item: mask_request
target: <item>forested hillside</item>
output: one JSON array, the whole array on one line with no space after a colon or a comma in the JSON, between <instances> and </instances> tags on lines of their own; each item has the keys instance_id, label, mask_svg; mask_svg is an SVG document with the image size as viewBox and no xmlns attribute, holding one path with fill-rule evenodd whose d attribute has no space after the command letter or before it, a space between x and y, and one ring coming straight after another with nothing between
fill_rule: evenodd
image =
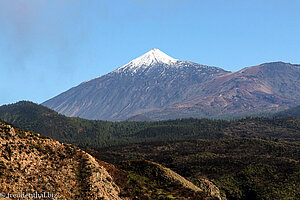
<instances>
[{"instance_id":1,"label":"forested hillside","mask_svg":"<svg viewBox=\"0 0 300 200\"><path fill-rule=\"evenodd\" d=\"M87 120L79 118L72 118L64 116L43 106L28 102L23 101L17 103L0 107L0 119L12 124L18 127L38 132L62 141L82 146L97 147L101 147L141 142L160 141L168 141L192 139L215 139L227 137L245 137L258 138L270 140L287 141L300 141L300 118L246 118L232 121L204 119L183 119L163 121L147 122L114 122L94 120Z\"/></svg>"},{"instance_id":2,"label":"forested hillside","mask_svg":"<svg viewBox=\"0 0 300 200\"><path fill-rule=\"evenodd\" d=\"M199 185L202 178L206 177L213 181L226 195L228 199L252 200L257 199L279 200L284 199L299 199L300 195L300 179L299 175L300 167L300 147L299 143L285 143L247 138L227 138L229 139L211 140L193 140L170 142L155 142L117 146L106 148L102 148L94 150L90 149L88 151L95 156L105 161L113 163L118 166L125 160L138 159L145 159L160 163L170 168L193 182L194 184Z\"/></svg>"}]
</instances>

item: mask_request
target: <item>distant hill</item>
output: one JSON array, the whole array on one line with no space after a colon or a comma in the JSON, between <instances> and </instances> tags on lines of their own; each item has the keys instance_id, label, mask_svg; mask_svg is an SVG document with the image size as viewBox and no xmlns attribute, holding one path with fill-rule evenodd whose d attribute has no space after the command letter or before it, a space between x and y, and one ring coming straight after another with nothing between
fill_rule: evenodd
<instances>
[{"instance_id":1,"label":"distant hill","mask_svg":"<svg viewBox=\"0 0 300 200\"><path fill-rule=\"evenodd\" d=\"M107 74L82 83L44 102L43 105L67 116L84 118L94 120L101 120L120 121L130 119L140 119L132 116L141 116L155 120L164 120L182 118L221 118L243 116L260 112L278 111L300 104L300 67L289 63L273 62L245 68L236 72L229 72L217 67L213 67L199 64L193 62L177 60L156 49L152 50Z\"/></svg>"},{"instance_id":2,"label":"distant hill","mask_svg":"<svg viewBox=\"0 0 300 200\"><path fill-rule=\"evenodd\" d=\"M278 117L300 117L300 106L297 106L292 108L279 112L274 114L273 116Z\"/></svg>"},{"instance_id":3,"label":"distant hill","mask_svg":"<svg viewBox=\"0 0 300 200\"><path fill-rule=\"evenodd\" d=\"M300 66L281 62L273 62L245 68L237 72L226 73L220 76L217 76L205 83L206 86L198 96L177 103L173 105L169 105L162 108L144 113L147 116L151 116L153 120L166 119L170 119L186 117L192 117L197 118L201 117L222 118L227 118L238 117L266 112L272 112L289 108L300 104Z\"/></svg>"},{"instance_id":4,"label":"distant hill","mask_svg":"<svg viewBox=\"0 0 300 200\"><path fill-rule=\"evenodd\" d=\"M1 115L0 119L15 125L16 126L24 129L46 134L48 136L53 138L60 139L68 138L72 132L77 132L78 128L77 123L75 119L69 118L50 109L44 106L36 104L32 102L28 101L21 101L14 104L4 105L0 107L0 115Z\"/></svg>"}]
</instances>

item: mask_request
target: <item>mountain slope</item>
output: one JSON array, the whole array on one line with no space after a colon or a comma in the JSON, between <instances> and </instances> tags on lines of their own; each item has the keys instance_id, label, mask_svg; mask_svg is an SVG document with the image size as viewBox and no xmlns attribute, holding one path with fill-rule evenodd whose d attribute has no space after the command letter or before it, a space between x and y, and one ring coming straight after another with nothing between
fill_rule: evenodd
<instances>
[{"instance_id":1,"label":"mountain slope","mask_svg":"<svg viewBox=\"0 0 300 200\"><path fill-rule=\"evenodd\" d=\"M249 67L239 71L225 74L207 82L205 88L199 96L180 103L165 107L165 108L147 113L144 113L145 116L151 116L151 118L156 120L163 119L171 119L185 117L216 117L237 116L241 116L254 113L281 110L300 104L300 66L279 62L268 63L257 66Z\"/></svg>"},{"instance_id":2,"label":"mountain slope","mask_svg":"<svg viewBox=\"0 0 300 200\"><path fill-rule=\"evenodd\" d=\"M115 120L140 119L134 116L143 116L155 120L195 117L217 117L240 116L259 112L274 111L285 109L300 104L300 66L282 62L266 63L261 65L245 68L237 72L228 72L216 67L211 67L191 62L174 59L157 49L152 50L110 73L83 83L43 103L46 106L68 116L82 117L88 119Z\"/></svg>"},{"instance_id":3,"label":"mountain slope","mask_svg":"<svg viewBox=\"0 0 300 200\"><path fill-rule=\"evenodd\" d=\"M202 91L205 86L207 81L213 79L217 76L229 73L219 68L206 66L190 62L173 59L157 49L154 49L149 52L114 71L108 74L83 83L43 103L46 106L68 116L76 116L89 119L116 120L124 120L131 116L136 115L159 108L193 98Z\"/></svg>"}]
</instances>

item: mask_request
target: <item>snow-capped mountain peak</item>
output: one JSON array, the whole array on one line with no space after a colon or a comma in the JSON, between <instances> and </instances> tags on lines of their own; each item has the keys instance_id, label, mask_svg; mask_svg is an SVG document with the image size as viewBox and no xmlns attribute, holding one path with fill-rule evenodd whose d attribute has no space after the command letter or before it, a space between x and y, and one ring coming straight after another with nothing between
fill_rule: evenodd
<instances>
[{"instance_id":1,"label":"snow-capped mountain peak","mask_svg":"<svg viewBox=\"0 0 300 200\"><path fill-rule=\"evenodd\" d=\"M129 69L135 71L140 68L145 68L154 64L160 63L158 64L171 64L177 62L178 60L171 57L166 54L158 49L156 49L154 48L149 51L141 56L122 66L115 71L121 71Z\"/></svg>"}]
</instances>

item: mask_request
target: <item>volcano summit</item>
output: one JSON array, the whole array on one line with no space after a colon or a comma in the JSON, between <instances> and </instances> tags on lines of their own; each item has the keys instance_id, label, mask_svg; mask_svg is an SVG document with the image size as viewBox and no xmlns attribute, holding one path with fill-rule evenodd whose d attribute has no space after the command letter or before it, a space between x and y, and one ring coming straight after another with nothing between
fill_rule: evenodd
<instances>
[{"instance_id":1,"label":"volcano summit","mask_svg":"<svg viewBox=\"0 0 300 200\"><path fill-rule=\"evenodd\" d=\"M136 116L141 116L155 120L191 117L210 117L237 116L245 114L283 109L300 104L300 66L282 62L268 63L243 69L237 72L229 72L217 67L212 67L191 62L172 58L158 49L153 49L143 55L107 74L85 82L43 103L46 106L68 116L90 119L110 120L114 121L127 119Z\"/></svg>"}]
</instances>

